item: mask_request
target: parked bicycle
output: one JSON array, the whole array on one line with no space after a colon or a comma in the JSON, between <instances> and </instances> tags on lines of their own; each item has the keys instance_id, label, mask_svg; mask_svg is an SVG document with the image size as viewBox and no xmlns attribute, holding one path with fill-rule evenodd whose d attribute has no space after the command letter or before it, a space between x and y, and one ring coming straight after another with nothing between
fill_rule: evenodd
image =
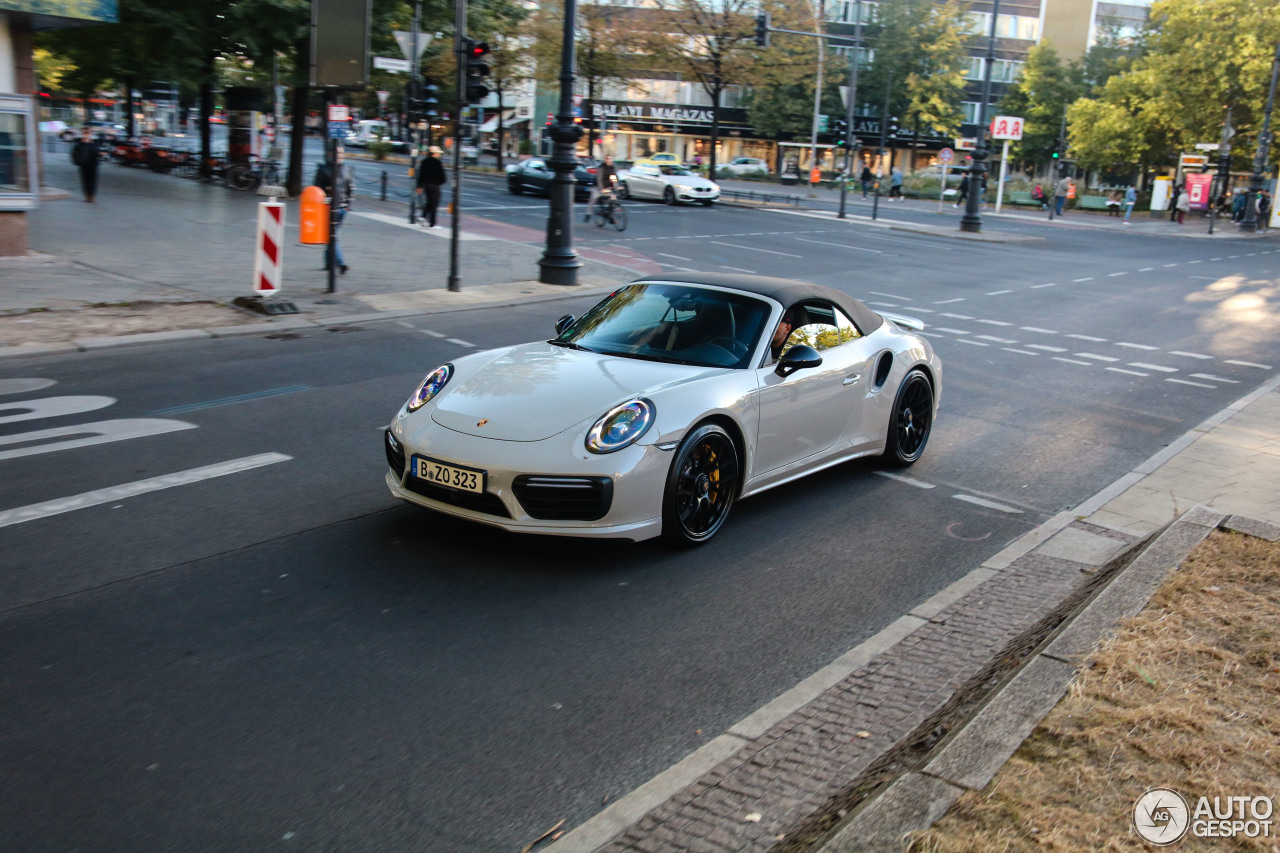
<instances>
[{"instance_id":1,"label":"parked bicycle","mask_svg":"<svg viewBox=\"0 0 1280 853\"><path fill-rule=\"evenodd\" d=\"M225 183L229 188L240 191L246 191L256 189L264 184L268 186L280 186L280 174L277 161L265 159L252 155L247 163L238 163L226 168Z\"/></svg>"},{"instance_id":2,"label":"parked bicycle","mask_svg":"<svg viewBox=\"0 0 1280 853\"><path fill-rule=\"evenodd\" d=\"M592 207L592 218L597 227L603 227L607 224L611 224L617 231L624 231L628 220L626 211L617 196L616 189L612 188L602 191Z\"/></svg>"}]
</instances>

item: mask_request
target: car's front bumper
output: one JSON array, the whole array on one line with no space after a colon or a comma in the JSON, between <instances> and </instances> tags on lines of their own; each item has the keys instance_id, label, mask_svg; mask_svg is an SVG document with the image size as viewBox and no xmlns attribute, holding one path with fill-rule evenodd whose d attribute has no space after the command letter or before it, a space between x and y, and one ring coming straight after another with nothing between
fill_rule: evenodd
<instances>
[{"instance_id":1,"label":"car's front bumper","mask_svg":"<svg viewBox=\"0 0 1280 853\"><path fill-rule=\"evenodd\" d=\"M643 540L660 534L662 498L672 454L653 445L635 445L611 454L597 455L586 452L581 436L574 429L541 441L525 442L495 440L463 434L411 415L405 418L397 417L388 430L402 448L405 463L399 473L389 468L385 480L394 497L449 515L515 532L582 537ZM517 478L530 477L608 479L610 493L607 511L596 520L565 520L534 517L517 496ZM485 472L485 496L479 501L466 494L433 488L434 496L415 491L411 460L416 455Z\"/></svg>"},{"instance_id":2,"label":"car's front bumper","mask_svg":"<svg viewBox=\"0 0 1280 853\"><path fill-rule=\"evenodd\" d=\"M688 203L714 201L719 198L721 193L719 187L703 189L677 186L675 190L677 200L681 202Z\"/></svg>"}]
</instances>

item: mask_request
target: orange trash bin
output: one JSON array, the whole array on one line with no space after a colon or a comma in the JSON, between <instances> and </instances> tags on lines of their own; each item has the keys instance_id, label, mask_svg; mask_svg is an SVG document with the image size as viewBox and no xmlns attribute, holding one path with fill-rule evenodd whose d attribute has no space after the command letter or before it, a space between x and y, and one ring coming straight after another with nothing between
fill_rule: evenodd
<instances>
[{"instance_id":1,"label":"orange trash bin","mask_svg":"<svg viewBox=\"0 0 1280 853\"><path fill-rule=\"evenodd\" d=\"M311 186L304 189L300 196L300 211L299 218L300 240L301 244L322 245L328 244L329 224L329 207L326 194L320 187Z\"/></svg>"}]
</instances>

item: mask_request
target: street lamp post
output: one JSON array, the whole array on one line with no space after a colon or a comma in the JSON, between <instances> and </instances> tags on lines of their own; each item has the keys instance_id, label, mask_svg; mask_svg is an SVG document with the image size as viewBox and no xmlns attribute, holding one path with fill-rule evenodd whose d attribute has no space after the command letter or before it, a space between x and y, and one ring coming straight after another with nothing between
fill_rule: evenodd
<instances>
[{"instance_id":1,"label":"street lamp post","mask_svg":"<svg viewBox=\"0 0 1280 853\"><path fill-rule=\"evenodd\" d=\"M1280 71L1280 44L1277 44L1276 54L1273 59L1272 75L1268 97L1265 108L1263 125L1259 136L1250 179L1250 186L1243 219L1240 226L1241 231L1256 231L1258 226L1256 200L1263 187L1263 181L1270 144L1270 123L1277 82L1277 76Z\"/></svg>"},{"instance_id":2,"label":"street lamp post","mask_svg":"<svg viewBox=\"0 0 1280 853\"><path fill-rule=\"evenodd\" d=\"M855 9L855 28L854 45L851 52L850 65L850 74L846 106L846 131L843 179L840 183L840 198L838 218L846 219L846 202L848 187L853 175L854 162L853 157L853 141L856 137L853 128L858 81L859 57L858 53L861 45L861 0L856 0Z\"/></svg>"},{"instance_id":3,"label":"street lamp post","mask_svg":"<svg viewBox=\"0 0 1280 853\"><path fill-rule=\"evenodd\" d=\"M572 208L575 185L574 173L577 167L576 145L582 134L582 129L573 122L572 101L574 77L576 0L565 0L564 15L559 110L551 134L554 144L552 156L548 161L555 174L550 188L546 248L540 262L540 282L557 285L576 285L581 261L572 246Z\"/></svg>"},{"instance_id":4,"label":"street lamp post","mask_svg":"<svg viewBox=\"0 0 1280 853\"><path fill-rule=\"evenodd\" d=\"M999 9L999 0L993 1L991 29L987 48L982 98L979 106L977 142L973 155L973 162L966 177L967 187L965 212L960 221L960 231L976 233L981 231L981 218L979 213L981 201L980 194L986 169L988 156L986 118L987 103L990 96L992 68L994 63L996 34Z\"/></svg>"}]
</instances>

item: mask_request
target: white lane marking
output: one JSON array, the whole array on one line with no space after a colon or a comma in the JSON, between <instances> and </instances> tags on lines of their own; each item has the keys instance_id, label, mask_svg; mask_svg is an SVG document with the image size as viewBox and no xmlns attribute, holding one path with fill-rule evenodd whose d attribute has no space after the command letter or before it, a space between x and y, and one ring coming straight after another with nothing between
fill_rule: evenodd
<instances>
[{"instance_id":1,"label":"white lane marking","mask_svg":"<svg viewBox=\"0 0 1280 853\"><path fill-rule=\"evenodd\" d=\"M977 338L981 340L992 341L990 342L1005 344L1015 344L1019 342L1017 340L1001 338L999 337L987 335L978 335Z\"/></svg>"},{"instance_id":2,"label":"white lane marking","mask_svg":"<svg viewBox=\"0 0 1280 853\"><path fill-rule=\"evenodd\" d=\"M687 262L691 262L692 259L680 256L660 252L656 254L662 257L666 257L678 260Z\"/></svg>"},{"instance_id":3,"label":"white lane marking","mask_svg":"<svg viewBox=\"0 0 1280 853\"><path fill-rule=\"evenodd\" d=\"M1166 268L1176 267L1179 263L1171 263L1169 264L1162 265Z\"/></svg>"},{"instance_id":4,"label":"white lane marking","mask_svg":"<svg viewBox=\"0 0 1280 853\"><path fill-rule=\"evenodd\" d=\"M1239 255L1232 255L1227 257L1230 259L1236 259L1240 257Z\"/></svg>"},{"instance_id":5,"label":"white lane marking","mask_svg":"<svg viewBox=\"0 0 1280 853\"><path fill-rule=\"evenodd\" d=\"M1170 355L1194 358L1204 360L1208 360L1213 358L1213 356L1209 355L1195 353L1182 351L1170 351Z\"/></svg>"},{"instance_id":6,"label":"white lane marking","mask_svg":"<svg viewBox=\"0 0 1280 853\"><path fill-rule=\"evenodd\" d=\"M754 273L754 270L744 269L726 265L718 265L722 268L734 271L745 273Z\"/></svg>"},{"instance_id":7,"label":"white lane marking","mask_svg":"<svg viewBox=\"0 0 1280 853\"><path fill-rule=\"evenodd\" d=\"M940 339L946 338L948 336L933 333L928 331L920 331L915 333L917 334Z\"/></svg>"},{"instance_id":8,"label":"white lane marking","mask_svg":"<svg viewBox=\"0 0 1280 853\"><path fill-rule=\"evenodd\" d=\"M447 342L460 346L474 349L475 345L469 342L462 340L454 338L447 338Z\"/></svg>"},{"instance_id":9,"label":"white lane marking","mask_svg":"<svg viewBox=\"0 0 1280 853\"><path fill-rule=\"evenodd\" d=\"M728 247L754 251L795 258L801 258L805 256L792 253L783 252L736 244L712 240L711 243Z\"/></svg>"},{"instance_id":10,"label":"white lane marking","mask_svg":"<svg viewBox=\"0 0 1280 853\"><path fill-rule=\"evenodd\" d=\"M853 250L876 254L884 254L883 250L877 250L826 241L815 240L807 238L795 238L797 241ZM752 235L742 235L746 237Z\"/></svg>"},{"instance_id":11,"label":"white lane marking","mask_svg":"<svg viewBox=\"0 0 1280 853\"><path fill-rule=\"evenodd\" d=\"M447 336L445 334L432 330L424 329L420 331L425 334L435 338L444 338Z\"/></svg>"},{"instance_id":12,"label":"white lane marking","mask_svg":"<svg viewBox=\"0 0 1280 853\"><path fill-rule=\"evenodd\" d=\"M396 323L401 326L406 328L413 329L417 328L413 324L407 321L401 320L397 320Z\"/></svg>"},{"instance_id":13,"label":"white lane marking","mask_svg":"<svg viewBox=\"0 0 1280 853\"><path fill-rule=\"evenodd\" d=\"M965 301L965 298L960 297L946 300L936 301L932 304L939 305L951 304L959 302Z\"/></svg>"},{"instance_id":14,"label":"white lane marking","mask_svg":"<svg viewBox=\"0 0 1280 853\"><path fill-rule=\"evenodd\" d=\"M1104 342L1108 339L1080 334L1067 334L1065 337L1093 342Z\"/></svg>"},{"instance_id":15,"label":"white lane marking","mask_svg":"<svg viewBox=\"0 0 1280 853\"><path fill-rule=\"evenodd\" d=\"M1073 283L1077 283L1090 281L1094 280L1094 277L1085 277L1081 278L1073 279Z\"/></svg>"},{"instance_id":16,"label":"white lane marking","mask_svg":"<svg viewBox=\"0 0 1280 853\"><path fill-rule=\"evenodd\" d=\"M897 308L902 307L897 303L893 303L881 301L869 301L864 304L871 306L878 306L890 308Z\"/></svg>"},{"instance_id":17,"label":"white lane marking","mask_svg":"<svg viewBox=\"0 0 1280 853\"><path fill-rule=\"evenodd\" d=\"M0 450L0 460L16 458L81 447L196 428L195 424L170 419L118 419L64 427L0 436L0 445L30 445L8 450ZM60 442L53 439L67 439Z\"/></svg>"},{"instance_id":18,"label":"white lane marking","mask_svg":"<svg viewBox=\"0 0 1280 853\"><path fill-rule=\"evenodd\" d=\"M1020 354L1024 354L1034 356L1038 355L1038 353L1027 350L1020 349L1009 347L1003 347L1002 350Z\"/></svg>"},{"instance_id":19,"label":"white lane marking","mask_svg":"<svg viewBox=\"0 0 1280 853\"><path fill-rule=\"evenodd\" d=\"M1158 347L1133 343L1123 342L1116 342L1115 346L1137 349L1147 351L1155 351L1159 349Z\"/></svg>"},{"instance_id":20,"label":"white lane marking","mask_svg":"<svg viewBox=\"0 0 1280 853\"><path fill-rule=\"evenodd\" d=\"M0 512L0 527L8 526L124 499L148 493L241 472L292 459L289 455L277 453L266 453L174 473L43 502Z\"/></svg>"},{"instance_id":21,"label":"white lane marking","mask_svg":"<svg viewBox=\"0 0 1280 853\"><path fill-rule=\"evenodd\" d=\"M965 335L970 333L968 331L944 327L938 327L933 327L936 331L959 335Z\"/></svg>"},{"instance_id":22,"label":"white lane marking","mask_svg":"<svg viewBox=\"0 0 1280 853\"><path fill-rule=\"evenodd\" d=\"M1093 366L1092 362L1083 361L1059 356L1055 356L1052 360L1073 364L1087 366Z\"/></svg>"},{"instance_id":23,"label":"white lane marking","mask_svg":"<svg viewBox=\"0 0 1280 853\"><path fill-rule=\"evenodd\" d=\"M1201 263L1204 261L1201 259L1195 259L1197 260L1192 260L1187 263L1191 264L1196 264Z\"/></svg>"},{"instance_id":24,"label":"white lane marking","mask_svg":"<svg viewBox=\"0 0 1280 853\"><path fill-rule=\"evenodd\" d=\"M1011 290L1000 290L996 291L988 292L984 295L990 296L1007 294L1014 292Z\"/></svg>"},{"instance_id":25,"label":"white lane marking","mask_svg":"<svg viewBox=\"0 0 1280 853\"><path fill-rule=\"evenodd\" d=\"M1129 273L1121 271L1123 272L1117 272L1109 274L1108 277L1115 277L1127 275Z\"/></svg>"},{"instance_id":26,"label":"white lane marking","mask_svg":"<svg viewBox=\"0 0 1280 853\"><path fill-rule=\"evenodd\" d=\"M932 489L937 487L933 484L909 476L885 471L876 471L875 473L881 476L895 481L904 483L922 489Z\"/></svg>"},{"instance_id":27,"label":"white lane marking","mask_svg":"<svg viewBox=\"0 0 1280 853\"><path fill-rule=\"evenodd\" d=\"M1064 348L1047 345L1029 344L1028 347L1032 349L1053 353L1058 353L1068 351Z\"/></svg>"},{"instance_id":28,"label":"white lane marking","mask_svg":"<svg viewBox=\"0 0 1280 853\"><path fill-rule=\"evenodd\" d=\"M971 339L963 338L958 338L957 340L962 343L973 345L981 346L985 347L990 346L990 344L977 341Z\"/></svg>"},{"instance_id":29,"label":"white lane marking","mask_svg":"<svg viewBox=\"0 0 1280 853\"><path fill-rule=\"evenodd\" d=\"M1215 258L1211 258L1210 260L1211 262L1215 262L1223 260L1223 258L1222 257L1219 257Z\"/></svg>"},{"instance_id":30,"label":"white lane marking","mask_svg":"<svg viewBox=\"0 0 1280 853\"><path fill-rule=\"evenodd\" d=\"M1204 388L1217 388L1218 386L1176 378L1166 378L1165 381L1186 385Z\"/></svg>"},{"instance_id":31,"label":"white lane marking","mask_svg":"<svg viewBox=\"0 0 1280 853\"><path fill-rule=\"evenodd\" d=\"M0 379L0 395L23 393L28 393L45 389L56 384L56 380L41 378L15 378L13 379Z\"/></svg>"},{"instance_id":32,"label":"white lane marking","mask_svg":"<svg viewBox=\"0 0 1280 853\"><path fill-rule=\"evenodd\" d=\"M428 237L437 237L441 238L450 236L450 229L442 228L434 231L426 229L416 224L409 224L403 217L385 214L359 211L352 211L353 215L401 228L405 228ZM499 238L463 231L459 231L458 238L463 241L492 241Z\"/></svg>"},{"instance_id":33,"label":"white lane marking","mask_svg":"<svg viewBox=\"0 0 1280 853\"><path fill-rule=\"evenodd\" d=\"M969 495L963 494L956 494L952 496L955 499L991 509L1013 514L1021 514L1022 510L995 502Z\"/></svg>"},{"instance_id":34,"label":"white lane marking","mask_svg":"<svg viewBox=\"0 0 1280 853\"><path fill-rule=\"evenodd\" d=\"M893 299L903 301L907 301L906 297L904 297L894 294L875 291L870 292L874 295L882 296Z\"/></svg>"},{"instance_id":35,"label":"white lane marking","mask_svg":"<svg viewBox=\"0 0 1280 853\"><path fill-rule=\"evenodd\" d=\"M1191 374L1191 377L1213 381L1234 384L1239 384L1239 380L1230 379L1209 374L1197 373L1195 374Z\"/></svg>"},{"instance_id":36,"label":"white lane marking","mask_svg":"<svg viewBox=\"0 0 1280 853\"><path fill-rule=\"evenodd\" d=\"M915 307L907 305L903 307L903 310L913 313L935 313L935 309Z\"/></svg>"},{"instance_id":37,"label":"white lane marking","mask_svg":"<svg viewBox=\"0 0 1280 853\"><path fill-rule=\"evenodd\" d=\"M1013 324L1009 322L987 319L978 319L976 322L994 326L1005 327L1011 326Z\"/></svg>"},{"instance_id":38,"label":"white lane marking","mask_svg":"<svg viewBox=\"0 0 1280 853\"><path fill-rule=\"evenodd\" d=\"M1137 271L1141 272L1152 271L1155 269L1152 267L1146 267L1145 268L1141 268Z\"/></svg>"},{"instance_id":39,"label":"white lane marking","mask_svg":"<svg viewBox=\"0 0 1280 853\"><path fill-rule=\"evenodd\" d=\"M1129 366L1160 372L1171 373L1178 372L1178 368L1156 365L1148 363L1135 362L1133 363L1129 363Z\"/></svg>"},{"instance_id":40,"label":"white lane marking","mask_svg":"<svg viewBox=\"0 0 1280 853\"><path fill-rule=\"evenodd\" d=\"M1030 289L1035 289L1046 288L1050 287L1057 286L1057 283L1045 283L1047 284L1032 285Z\"/></svg>"},{"instance_id":41,"label":"white lane marking","mask_svg":"<svg viewBox=\"0 0 1280 853\"><path fill-rule=\"evenodd\" d=\"M954 313L940 313L939 316L944 317L955 319L968 320L973 320L974 317L967 315L958 314Z\"/></svg>"},{"instance_id":42,"label":"white lane marking","mask_svg":"<svg viewBox=\"0 0 1280 853\"><path fill-rule=\"evenodd\" d=\"M1226 360L1225 363L1234 365L1254 368L1266 370L1271 370L1272 366L1268 365L1237 360Z\"/></svg>"},{"instance_id":43,"label":"white lane marking","mask_svg":"<svg viewBox=\"0 0 1280 853\"><path fill-rule=\"evenodd\" d=\"M1026 331L1044 334L1057 334L1057 331L1034 327L1030 327L1024 326L1019 329Z\"/></svg>"},{"instance_id":44,"label":"white lane marking","mask_svg":"<svg viewBox=\"0 0 1280 853\"><path fill-rule=\"evenodd\" d=\"M12 403L0 404L0 424L78 414L108 407L116 402L114 398L102 396L78 395L41 398Z\"/></svg>"},{"instance_id":45,"label":"white lane marking","mask_svg":"<svg viewBox=\"0 0 1280 853\"><path fill-rule=\"evenodd\" d=\"M1145 377L1151 375L1148 373L1141 372L1115 367L1106 367L1105 370L1131 375Z\"/></svg>"},{"instance_id":46,"label":"white lane marking","mask_svg":"<svg viewBox=\"0 0 1280 853\"><path fill-rule=\"evenodd\" d=\"M1083 352L1078 352L1073 355L1083 359L1092 359L1098 361L1111 363L1120 361L1118 358Z\"/></svg>"}]
</instances>

